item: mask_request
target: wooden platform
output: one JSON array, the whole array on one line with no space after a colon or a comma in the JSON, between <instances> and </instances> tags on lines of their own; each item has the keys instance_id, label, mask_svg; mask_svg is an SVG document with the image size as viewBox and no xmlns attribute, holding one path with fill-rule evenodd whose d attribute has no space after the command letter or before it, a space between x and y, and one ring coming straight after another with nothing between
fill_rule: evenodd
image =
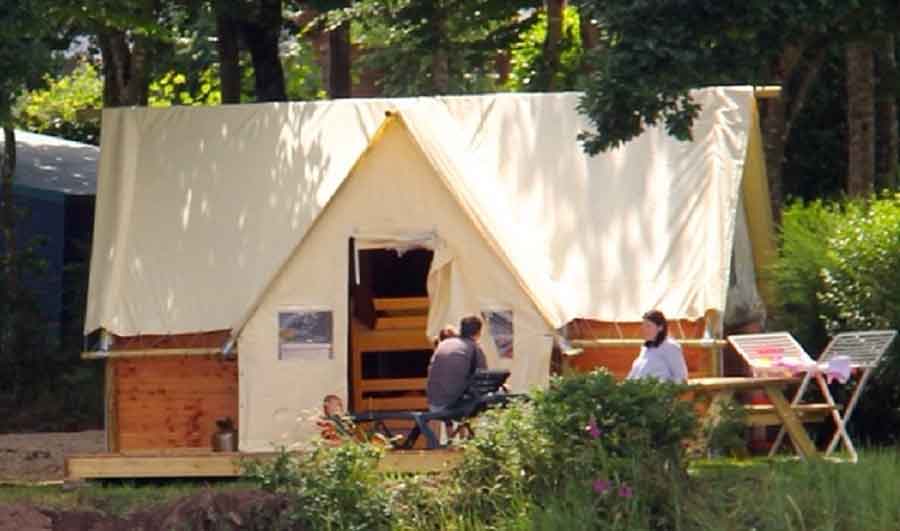
<instances>
[{"instance_id":1,"label":"wooden platform","mask_svg":"<svg viewBox=\"0 0 900 531\"><path fill-rule=\"evenodd\" d=\"M199 451L188 450L147 453L115 453L72 455L65 458L65 481L95 479L162 478L188 478L192 477L215 478L239 477L241 473L241 463L250 460L267 460L276 457L276 453L239 453ZM458 465L462 458L462 452L458 450L388 451L379 464L379 471L396 473L430 473L448 470Z\"/></svg>"}]
</instances>

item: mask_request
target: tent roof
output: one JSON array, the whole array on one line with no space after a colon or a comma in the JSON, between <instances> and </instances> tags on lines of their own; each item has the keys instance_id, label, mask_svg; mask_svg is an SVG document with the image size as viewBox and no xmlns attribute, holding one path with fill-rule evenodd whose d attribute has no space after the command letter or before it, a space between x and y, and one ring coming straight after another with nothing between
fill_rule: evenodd
<instances>
[{"instance_id":1,"label":"tent roof","mask_svg":"<svg viewBox=\"0 0 900 531\"><path fill-rule=\"evenodd\" d=\"M50 136L16 130L17 161L15 175L15 185L73 195L92 195L96 194L97 172L97 163L99 156L99 147Z\"/></svg>"},{"instance_id":2,"label":"tent roof","mask_svg":"<svg viewBox=\"0 0 900 531\"><path fill-rule=\"evenodd\" d=\"M555 326L577 317L624 321L639 319L644 310L657 306L673 317L697 318L709 310L724 310L742 172L755 110L751 87L702 89L693 95L704 107L694 126L692 142L678 142L655 127L623 147L596 157L585 156L575 139L578 132L590 126L576 110L579 94L506 94L436 98L359 100L199 108L105 110L102 159L86 330L102 327L121 335L192 332L238 326L374 138L388 111L398 111L425 156L449 183L451 191L482 226L482 233L521 278L522 285ZM402 219L402 212L384 215Z\"/></svg>"}]
</instances>

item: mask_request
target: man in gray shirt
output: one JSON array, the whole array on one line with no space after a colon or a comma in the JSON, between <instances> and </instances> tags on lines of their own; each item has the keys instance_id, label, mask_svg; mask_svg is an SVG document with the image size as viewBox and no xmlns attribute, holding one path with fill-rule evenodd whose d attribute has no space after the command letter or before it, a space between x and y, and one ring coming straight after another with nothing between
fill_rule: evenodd
<instances>
[{"instance_id":1,"label":"man in gray shirt","mask_svg":"<svg viewBox=\"0 0 900 531\"><path fill-rule=\"evenodd\" d=\"M440 342L434 352L429 365L426 392L430 411L439 412L447 409L455 404L462 396L475 369L487 369L486 358L478 343L482 330L482 320L477 316L472 315L462 318L460 325L460 336L446 339Z\"/></svg>"}]
</instances>

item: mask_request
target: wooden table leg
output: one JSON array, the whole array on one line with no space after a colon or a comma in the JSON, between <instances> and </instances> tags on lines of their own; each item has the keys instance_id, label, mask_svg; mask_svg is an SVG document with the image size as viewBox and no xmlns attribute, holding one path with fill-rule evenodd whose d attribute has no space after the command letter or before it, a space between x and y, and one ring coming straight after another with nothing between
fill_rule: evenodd
<instances>
[{"instance_id":1,"label":"wooden table leg","mask_svg":"<svg viewBox=\"0 0 900 531\"><path fill-rule=\"evenodd\" d=\"M783 422L784 426L790 437L795 448L802 457L814 457L819 454L814 444L809 437L802 423L791 408L791 404L787 400L779 387L766 385L764 389L780 418Z\"/></svg>"}]
</instances>

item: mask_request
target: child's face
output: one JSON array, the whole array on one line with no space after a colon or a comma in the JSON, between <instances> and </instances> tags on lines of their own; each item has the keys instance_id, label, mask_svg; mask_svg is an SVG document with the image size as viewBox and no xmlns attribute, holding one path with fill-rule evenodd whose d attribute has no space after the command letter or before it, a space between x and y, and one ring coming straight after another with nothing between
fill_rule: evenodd
<instances>
[{"instance_id":1,"label":"child's face","mask_svg":"<svg viewBox=\"0 0 900 531\"><path fill-rule=\"evenodd\" d=\"M343 413L343 402L339 399L328 399L324 404L323 408L326 415L335 415Z\"/></svg>"}]
</instances>

